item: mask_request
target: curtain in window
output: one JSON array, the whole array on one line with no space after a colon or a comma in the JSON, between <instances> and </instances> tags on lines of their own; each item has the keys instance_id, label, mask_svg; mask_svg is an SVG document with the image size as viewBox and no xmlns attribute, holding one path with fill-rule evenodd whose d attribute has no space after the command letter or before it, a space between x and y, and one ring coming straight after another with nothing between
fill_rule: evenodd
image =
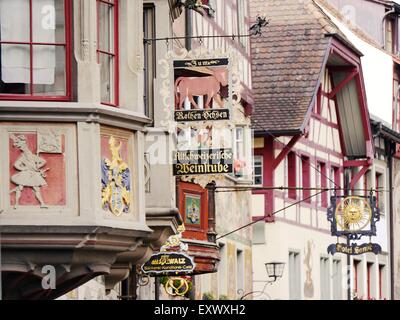
<instances>
[{"instance_id":1,"label":"curtain in window","mask_svg":"<svg viewBox=\"0 0 400 320\"><path fill-rule=\"evenodd\" d=\"M6 83L30 83L30 55L33 54L33 65L32 67L34 84L53 84L55 80L55 65L56 55L55 46L51 45L34 45L32 53L30 44L31 42L52 44L55 43L55 7L54 0L32 0L32 40L30 37L30 27L29 0L0 0L0 37L1 41L21 42L25 44L1 44L2 81Z\"/></svg>"}]
</instances>

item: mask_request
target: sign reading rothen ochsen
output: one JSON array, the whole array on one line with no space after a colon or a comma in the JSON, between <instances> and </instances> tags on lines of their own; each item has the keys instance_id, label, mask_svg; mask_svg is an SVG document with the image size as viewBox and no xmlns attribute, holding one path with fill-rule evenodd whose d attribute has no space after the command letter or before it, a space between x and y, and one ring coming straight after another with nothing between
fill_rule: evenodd
<instances>
[{"instance_id":1,"label":"sign reading rothen ochsen","mask_svg":"<svg viewBox=\"0 0 400 320\"><path fill-rule=\"evenodd\" d=\"M227 174L233 172L233 156L232 149L211 149L203 150L195 150L175 151L173 154L174 163L173 164L173 173L175 176L186 175L216 174Z\"/></svg>"},{"instance_id":2,"label":"sign reading rothen ochsen","mask_svg":"<svg viewBox=\"0 0 400 320\"><path fill-rule=\"evenodd\" d=\"M228 109L223 109L225 110L192 110L176 111L175 114L175 121L180 122L203 121L212 121L225 120L229 120L229 116L230 114Z\"/></svg>"},{"instance_id":3,"label":"sign reading rothen ochsen","mask_svg":"<svg viewBox=\"0 0 400 320\"><path fill-rule=\"evenodd\" d=\"M216 58L214 59L179 60L173 61L174 73L174 98L175 122L205 121L209 121L230 120L230 115L231 95L229 87L229 60L226 58Z\"/></svg>"}]
</instances>

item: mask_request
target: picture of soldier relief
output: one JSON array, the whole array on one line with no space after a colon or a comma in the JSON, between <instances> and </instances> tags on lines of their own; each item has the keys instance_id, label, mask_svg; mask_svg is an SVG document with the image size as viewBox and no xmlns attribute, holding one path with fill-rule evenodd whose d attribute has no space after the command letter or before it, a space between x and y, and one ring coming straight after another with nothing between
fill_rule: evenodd
<instances>
[{"instance_id":1,"label":"picture of soldier relief","mask_svg":"<svg viewBox=\"0 0 400 320\"><path fill-rule=\"evenodd\" d=\"M230 103L229 84L229 71L228 67L229 61L225 58L217 59L189 60L180 60L174 61L174 81L175 121L179 122L229 120L229 107Z\"/></svg>"},{"instance_id":2,"label":"picture of soldier relief","mask_svg":"<svg viewBox=\"0 0 400 320\"><path fill-rule=\"evenodd\" d=\"M64 145L64 136L50 131L45 132L35 132L13 133L9 135L10 172L10 205L15 209L25 206L35 206L43 209L47 209L51 206L62 206L66 204L65 174Z\"/></svg>"}]
</instances>

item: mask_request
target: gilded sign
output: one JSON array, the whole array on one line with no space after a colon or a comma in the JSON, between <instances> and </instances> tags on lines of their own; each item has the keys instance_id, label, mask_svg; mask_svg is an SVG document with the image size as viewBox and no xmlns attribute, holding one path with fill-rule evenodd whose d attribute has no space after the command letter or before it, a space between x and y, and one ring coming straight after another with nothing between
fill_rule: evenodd
<instances>
[{"instance_id":1,"label":"gilded sign","mask_svg":"<svg viewBox=\"0 0 400 320\"><path fill-rule=\"evenodd\" d=\"M348 245L343 243L338 243L334 244L331 244L328 248L328 253L333 255L336 253L341 253L349 255L358 255L370 252L377 254L381 253L382 250L380 245L375 243L366 243L361 245L357 245L353 243L352 245Z\"/></svg>"},{"instance_id":2,"label":"gilded sign","mask_svg":"<svg viewBox=\"0 0 400 320\"><path fill-rule=\"evenodd\" d=\"M195 263L194 263L192 258L183 253L169 252L162 252L152 255L151 257L147 262L142 265L142 271L147 274L172 274L189 273L193 271L195 267Z\"/></svg>"},{"instance_id":3,"label":"gilded sign","mask_svg":"<svg viewBox=\"0 0 400 320\"><path fill-rule=\"evenodd\" d=\"M204 121L230 120L229 119L229 114L230 114L228 109L223 109L225 110L190 110L176 111L175 114L175 121L180 122Z\"/></svg>"},{"instance_id":4,"label":"gilded sign","mask_svg":"<svg viewBox=\"0 0 400 320\"><path fill-rule=\"evenodd\" d=\"M175 122L207 121L230 120L230 115L231 95L229 87L230 78L229 75L229 61L226 57L216 59L180 60L174 61L174 98Z\"/></svg>"},{"instance_id":5,"label":"gilded sign","mask_svg":"<svg viewBox=\"0 0 400 320\"><path fill-rule=\"evenodd\" d=\"M175 176L188 175L211 174L228 174L233 172L233 154L231 149L209 149L203 150L195 150L175 151L173 154L173 173Z\"/></svg>"}]
</instances>

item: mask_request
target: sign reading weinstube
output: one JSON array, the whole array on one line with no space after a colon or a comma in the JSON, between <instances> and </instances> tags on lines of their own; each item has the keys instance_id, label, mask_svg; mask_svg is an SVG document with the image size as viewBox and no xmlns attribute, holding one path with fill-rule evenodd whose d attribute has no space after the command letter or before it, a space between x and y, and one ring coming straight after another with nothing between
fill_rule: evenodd
<instances>
[{"instance_id":1,"label":"sign reading weinstube","mask_svg":"<svg viewBox=\"0 0 400 320\"><path fill-rule=\"evenodd\" d=\"M198 150L194 150L174 151L173 156L173 174L176 176L199 175L206 174L228 174L233 172L233 154L232 149L202 149Z\"/></svg>"}]
</instances>

